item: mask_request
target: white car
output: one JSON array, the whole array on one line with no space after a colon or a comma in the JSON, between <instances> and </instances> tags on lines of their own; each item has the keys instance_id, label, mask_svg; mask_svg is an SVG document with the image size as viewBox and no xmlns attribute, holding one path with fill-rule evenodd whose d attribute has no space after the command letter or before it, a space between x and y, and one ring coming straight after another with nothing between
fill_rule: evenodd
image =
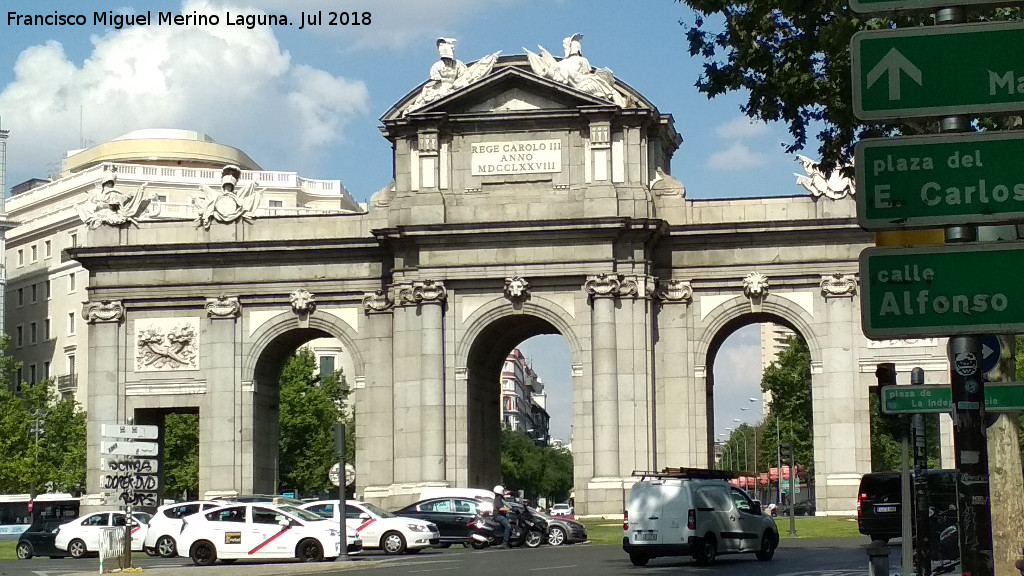
<instances>
[{"instance_id":1,"label":"white car","mask_svg":"<svg viewBox=\"0 0 1024 576\"><path fill-rule=\"evenodd\" d=\"M143 546L143 550L150 555L158 555L164 557L177 557L176 539L181 532L183 523L181 518L227 504L223 501L189 501L170 504L159 507L148 523L148 528Z\"/></svg>"},{"instance_id":2,"label":"white car","mask_svg":"<svg viewBox=\"0 0 1024 576\"><path fill-rule=\"evenodd\" d=\"M269 503L239 503L235 502L183 518L183 528L176 540L178 555L188 557L198 566L209 566L219 559L228 563L240 559L297 559L308 562L337 558L340 553L340 535L336 525L326 518L289 505L276 505ZM349 540L348 552L359 551L362 542L353 536Z\"/></svg>"},{"instance_id":3,"label":"white car","mask_svg":"<svg viewBox=\"0 0 1024 576\"><path fill-rule=\"evenodd\" d=\"M551 516L564 516L569 517L573 516L573 507L566 503L558 503L553 505L550 509L549 514Z\"/></svg>"},{"instance_id":4,"label":"white car","mask_svg":"<svg viewBox=\"0 0 1024 576\"><path fill-rule=\"evenodd\" d=\"M425 548L439 545L440 541L439 529L434 523L418 519L401 517L395 515L366 502L346 500L346 529L348 533L358 533L365 549L381 549L387 554L416 553ZM325 500L304 504L302 508L338 522L338 500Z\"/></svg>"},{"instance_id":5,"label":"white car","mask_svg":"<svg viewBox=\"0 0 1024 576\"><path fill-rule=\"evenodd\" d=\"M126 526L126 515L123 511L93 513L76 519L61 525L55 534L54 547L67 551L73 558L79 558L99 551L102 534L106 527ZM131 532L131 550L141 552L148 528L143 519L135 516Z\"/></svg>"}]
</instances>

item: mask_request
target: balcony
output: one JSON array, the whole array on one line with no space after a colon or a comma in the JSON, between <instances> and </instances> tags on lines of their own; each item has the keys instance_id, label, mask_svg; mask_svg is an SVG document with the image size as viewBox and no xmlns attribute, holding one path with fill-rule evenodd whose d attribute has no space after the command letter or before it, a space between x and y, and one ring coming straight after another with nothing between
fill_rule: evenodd
<instances>
[{"instance_id":1,"label":"balcony","mask_svg":"<svg viewBox=\"0 0 1024 576\"><path fill-rule=\"evenodd\" d=\"M59 393L63 394L72 393L77 390L77 373L74 373L57 376L57 388Z\"/></svg>"}]
</instances>

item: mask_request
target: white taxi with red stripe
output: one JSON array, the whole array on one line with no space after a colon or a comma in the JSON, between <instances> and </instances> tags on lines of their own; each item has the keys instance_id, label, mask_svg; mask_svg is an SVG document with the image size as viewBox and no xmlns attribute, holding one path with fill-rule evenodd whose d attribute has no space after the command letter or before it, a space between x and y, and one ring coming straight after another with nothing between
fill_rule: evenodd
<instances>
[{"instance_id":1,"label":"white taxi with red stripe","mask_svg":"<svg viewBox=\"0 0 1024 576\"><path fill-rule=\"evenodd\" d=\"M189 557L196 565L205 566L217 561L232 562L239 559L297 559L308 562L337 558L340 552L340 537L337 525L320 516L292 506L266 503L231 503L183 518L183 529L176 539L178 555ZM349 539L348 552L359 551L362 543L356 539Z\"/></svg>"},{"instance_id":2,"label":"white taxi with red stripe","mask_svg":"<svg viewBox=\"0 0 1024 576\"><path fill-rule=\"evenodd\" d=\"M69 553L73 558L79 558L89 554L94 554L98 552L102 535L105 529L126 526L126 513L118 511L112 512L100 512L87 515L63 524L59 527L54 540L54 546ZM131 547L133 551L141 551L146 536L147 526L145 521L135 516L131 529Z\"/></svg>"},{"instance_id":3,"label":"white taxi with red stripe","mask_svg":"<svg viewBox=\"0 0 1024 576\"><path fill-rule=\"evenodd\" d=\"M440 537L438 527L433 523L419 519L399 517L370 503L353 500L346 500L346 529L358 533L365 549L381 549L387 554L415 553L425 548L439 545ZM303 504L303 509L313 512L337 522L338 500L324 500Z\"/></svg>"}]
</instances>

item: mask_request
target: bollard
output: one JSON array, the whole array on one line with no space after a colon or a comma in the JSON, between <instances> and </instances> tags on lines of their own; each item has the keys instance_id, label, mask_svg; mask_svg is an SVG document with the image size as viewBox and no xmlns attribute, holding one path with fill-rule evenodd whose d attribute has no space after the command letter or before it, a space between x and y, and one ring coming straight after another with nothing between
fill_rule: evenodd
<instances>
[{"instance_id":1,"label":"bollard","mask_svg":"<svg viewBox=\"0 0 1024 576\"><path fill-rule=\"evenodd\" d=\"M866 548L869 561L869 576L889 576L889 572L890 562L889 564L890 549L886 541L880 540L873 540Z\"/></svg>"}]
</instances>

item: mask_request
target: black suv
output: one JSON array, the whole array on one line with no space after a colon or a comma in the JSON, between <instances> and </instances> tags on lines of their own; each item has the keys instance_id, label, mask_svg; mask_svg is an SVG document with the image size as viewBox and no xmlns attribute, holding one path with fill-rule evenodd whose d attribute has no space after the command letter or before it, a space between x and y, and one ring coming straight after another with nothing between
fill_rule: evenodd
<instances>
[{"instance_id":1,"label":"black suv","mask_svg":"<svg viewBox=\"0 0 1024 576\"><path fill-rule=\"evenodd\" d=\"M876 540L888 541L888 539L902 537L901 473L897 472L866 473L862 478L858 492L857 511L859 532ZM950 510L954 511L952 515L954 521L957 502L955 470L929 470L925 472L927 480L929 505L932 518L947 517Z\"/></svg>"}]
</instances>

